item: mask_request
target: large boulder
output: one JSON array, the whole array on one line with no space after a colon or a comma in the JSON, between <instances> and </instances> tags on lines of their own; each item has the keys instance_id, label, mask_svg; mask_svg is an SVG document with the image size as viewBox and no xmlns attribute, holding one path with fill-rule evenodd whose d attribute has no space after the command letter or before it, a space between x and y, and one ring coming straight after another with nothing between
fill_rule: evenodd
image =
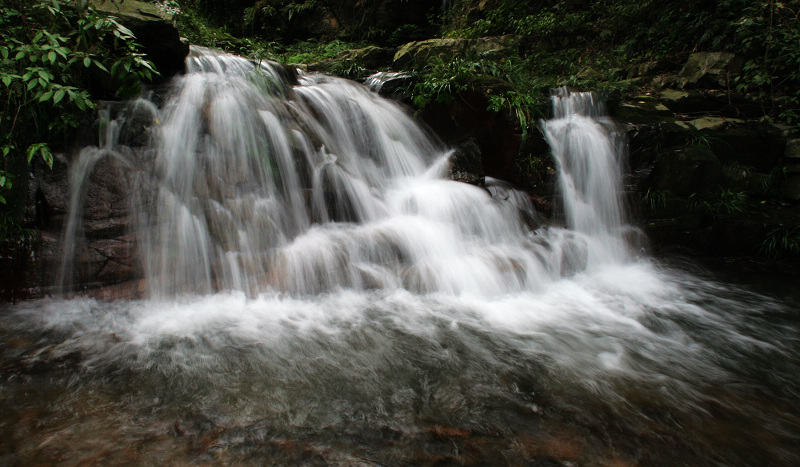
<instances>
[{"instance_id":1,"label":"large boulder","mask_svg":"<svg viewBox=\"0 0 800 467\"><path fill-rule=\"evenodd\" d=\"M505 36L488 37L476 39L462 39L458 38L432 39L421 41L411 42L401 46L394 56L393 64L396 69L420 68L425 65L431 58L436 57L444 61L448 61L460 56L478 55L499 57L510 52L516 48L519 40L518 36L507 35Z\"/></svg>"},{"instance_id":2,"label":"large boulder","mask_svg":"<svg viewBox=\"0 0 800 467\"><path fill-rule=\"evenodd\" d=\"M185 69L184 59L189 53L189 43L181 40L179 33L173 22L172 14L151 3L135 0L90 0L90 3L98 13L116 18L118 22L132 31L136 37L136 42L141 44L148 59L152 61L160 74L156 81L165 81L178 73L182 73Z\"/></svg>"},{"instance_id":3,"label":"large boulder","mask_svg":"<svg viewBox=\"0 0 800 467\"><path fill-rule=\"evenodd\" d=\"M744 62L742 58L728 52L699 52L691 54L678 76L678 84L683 88L696 88L700 87L715 88L726 88L732 86L733 78L741 72Z\"/></svg>"}]
</instances>

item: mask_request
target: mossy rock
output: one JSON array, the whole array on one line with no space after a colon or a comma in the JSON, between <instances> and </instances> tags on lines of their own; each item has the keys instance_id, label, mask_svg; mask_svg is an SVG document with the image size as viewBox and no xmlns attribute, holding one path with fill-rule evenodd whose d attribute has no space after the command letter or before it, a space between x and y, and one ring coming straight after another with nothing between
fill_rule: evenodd
<instances>
[{"instance_id":1,"label":"mossy rock","mask_svg":"<svg viewBox=\"0 0 800 467\"><path fill-rule=\"evenodd\" d=\"M376 70L388 69L392 64L396 49L373 46L369 46L364 48L349 50L341 53L336 60L350 61L359 65L367 69Z\"/></svg>"},{"instance_id":2,"label":"mossy rock","mask_svg":"<svg viewBox=\"0 0 800 467\"><path fill-rule=\"evenodd\" d=\"M517 48L519 40L517 36L505 35L507 36L488 37L476 39L447 38L443 39L430 39L408 43L400 47L394 56L393 64L396 69L406 69L424 66L432 57L437 57L444 61L448 61L460 56L482 55L488 57L498 57L509 54Z\"/></svg>"}]
</instances>

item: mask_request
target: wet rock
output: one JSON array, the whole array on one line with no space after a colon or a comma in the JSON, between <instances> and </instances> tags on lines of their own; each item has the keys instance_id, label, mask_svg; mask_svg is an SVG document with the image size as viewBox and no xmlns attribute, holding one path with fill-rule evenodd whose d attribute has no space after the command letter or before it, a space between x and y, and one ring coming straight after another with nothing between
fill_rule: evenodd
<instances>
[{"instance_id":1,"label":"wet rock","mask_svg":"<svg viewBox=\"0 0 800 467\"><path fill-rule=\"evenodd\" d=\"M434 103L426 107L421 117L445 143L453 147L464 141L465 137L472 137L480 149L484 175L508 181L517 186L521 186L522 180L517 161L517 157L522 139L518 121L512 115L502 112L494 112L487 110L488 102L488 93L481 89L470 89L459 94L449 103ZM537 133L530 137L543 140L542 136Z\"/></svg>"},{"instance_id":2,"label":"wet rock","mask_svg":"<svg viewBox=\"0 0 800 467\"><path fill-rule=\"evenodd\" d=\"M381 72L370 76L367 80L367 85L381 96L403 101L410 100L412 87L416 80L412 75L406 73L388 72Z\"/></svg>"},{"instance_id":3,"label":"wet rock","mask_svg":"<svg viewBox=\"0 0 800 467\"><path fill-rule=\"evenodd\" d=\"M724 127L716 131L703 132L699 136L723 164L730 165L744 166L755 172L768 173L777 166L786 146L786 140L781 130L773 125L765 123L732 124L733 120L727 119Z\"/></svg>"},{"instance_id":4,"label":"wet rock","mask_svg":"<svg viewBox=\"0 0 800 467\"><path fill-rule=\"evenodd\" d=\"M483 186L485 182L485 178L482 164L481 151L479 146L474 138L470 138L459 145L455 150L448 160L450 175L453 180L471 184L478 186Z\"/></svg>"}]
</instances>

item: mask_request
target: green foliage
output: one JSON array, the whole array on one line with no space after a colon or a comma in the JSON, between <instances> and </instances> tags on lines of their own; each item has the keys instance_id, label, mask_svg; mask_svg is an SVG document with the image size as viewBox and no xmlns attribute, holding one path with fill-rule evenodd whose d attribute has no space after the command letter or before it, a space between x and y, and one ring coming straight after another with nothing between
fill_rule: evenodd
<instances>
[{"instance_id":1,"label":"green foliage","mask_svg":"<svg viewBox=\"0 0 800 467\"><path fill-rule=\"evenodd\" d=\"M349 79L356 79L364 76L365 69L353 60L342 60L334 63L331 73L337 76Z\"/></svg>"},{"instance_id":2,"label":"green foliage","mask_svg":"<svg viewBox=\"0 0 800 467\"><path fill-rule=\"evenodd\" d=\"M120 24L112 17L102 17L90 7L79 8L71 1L41 0L37 1L7 1L0 9L0 80L4 91L0 107L0 150L4 159L0 171L0 202L6 204L13 177L11 166L18 166L17 161L24 160L29 163L35 158L40 158L50 167L53 162L52 145L62 141L69 130L78 127L82 113L96 108L89 89L102 90L112 82L120 98L139 93L140 80L150 80L156 73L152 65L139 51L132 32Z\"/></svg>"},{"instance_id":3,"label":"green foliage","mask_svg":"<svg viewBox=\"0 0 800 467\"><path fill-rule=\"evenodd\" d=\"M689 200L689 204L690 208L713 215L739 213L743 211L747 200L747 195L743 192L737 191L722 187L719 187L716 192L702 196L695 194L690 195Z\"/></svg>"},{"instance_id":4,"label":"green foliage","mask_svg":"<svg viewBox=\"0 0 800 467\"><path fill-rule=\"evenodd\" d=\"M670 190L661 189L652 187L647 190L643 200L653 211L666 208L669 200L673 196Z\"/></svg>"},{"instance_id":5,"label":"green foliage","mask_svg":"<svg viewBox=\"0 0 800 467\"><path fill-rule=\"evenodd\" d=\"M226 46L237 42L237 39L227 32L225 28L213 25L207 18L198 12L194 2L185 2L174 16L181 34L187 38L191 44L208 47L219 48L227 48Z\"/></svg>"},{"instance_id":6,"label":"green foliage","mask_svg":"<svg viewBox=\"0 0 800 467\"><path fill-rule=\"evenodd\" d=\"M470 84L477 82L480 76L486 74L484 68L485 62L478 60L459 57L446 61L436 56L431 58L428 64L418 75L419 79L412 92L412 100L417 108L424 109L429 103L436 102L447 103L451 101L454 95L468 88Z\"/></svg>"},{"instance_id":7,"label":"green foliage","mask_svg":"<svg viewBox=\"0 0 800 467\"><path fill-rule=\"evenodd\" d=\"M800 255L800 224L782 225L770 231L765 237L759 247L759 254L776 259L781 257L794 256Z\"/></svg>"},{"instance_id":8,"label":"green foliage","mask_svg":"<svg viewBox=\"0 0 800 467\"><path fill-rule=\"evenodd\" d=\"M739 39L736 51L747 58L742 75L736 78L737 90L744 92L757 92L761 97L770 97L775 105L775 113L778 118L800 127L800 0L778 1L773 0L765 1L761 0L752 2L744 11L737 24L736 32ZM777 99L779 94L784 94L781 100Z\"/></svg>"},{"instance_id":9,"label":"green foliage","mask_svg":"<svg viewBox=\"0 0 800 467\"><path fill-rule=\"evenodd\" d=\"M32 229L23 227L19 225L12 216L7 213L2 213L0 216L0 240L10 240L15 242L14 247L19 250L23 250L31 245L35 237L35 233Z\"/></svg>"}]
</instances>

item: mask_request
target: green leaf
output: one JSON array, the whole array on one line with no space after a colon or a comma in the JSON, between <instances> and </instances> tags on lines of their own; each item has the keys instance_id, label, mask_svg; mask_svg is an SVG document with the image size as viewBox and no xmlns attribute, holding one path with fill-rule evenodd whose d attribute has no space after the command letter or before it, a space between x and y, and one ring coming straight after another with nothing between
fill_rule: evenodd
<instances>
[{"instance_id":1,"label":"green leaf","mask_svg":"<svg viewBox=\"0 0 800 467\"><path fill-rule=\"evenodd\" d=\"M55 63L56 58L57 56L55 52L54 51L50 51L48 54L48 59L50 60L51 64Z\"/></svg>"},{"instance_id":2,"label":"green leaf","mask_svg":"<svg viewBox=\"0 0 800 467\"><path fill-rule=\"evenodd\" d=\"M53 98L54 104L58 104L64 97L66 93L63 89L60 89L54 92Z\"/></svg>"},{"instance_id":3,"label":"green leaf","mask_svg":"<svg viewBox=\"0 0 800 467\"><path fill-rule=\"evenodd\" d=\"M47 91L40 96L38 100L39 102L43 102L49 100L53 95L53 91Z\"/></svg>"},{"instance_id":4,"label":"green leaf","mask_svg":"<svg viewBox=\"0 0 800 467\"><path fill-rule=\"evenodd\" d=\"M88 55L84 57L83 62L84 67L88 67L87 68L91 65L91 60L89 56Z\"/></svg>"},{"instance_id":5,"label":"green leaf","mask_svg":"<svg viewBox=\"0 0 800 467\"><path fill-rule=\"evenodd\" d=\"M107 68L100 62L95 60L93 60L93 62L97 68L98 68L106 72L107 73L109 72Z\"/></svg>"}]
</instances>

